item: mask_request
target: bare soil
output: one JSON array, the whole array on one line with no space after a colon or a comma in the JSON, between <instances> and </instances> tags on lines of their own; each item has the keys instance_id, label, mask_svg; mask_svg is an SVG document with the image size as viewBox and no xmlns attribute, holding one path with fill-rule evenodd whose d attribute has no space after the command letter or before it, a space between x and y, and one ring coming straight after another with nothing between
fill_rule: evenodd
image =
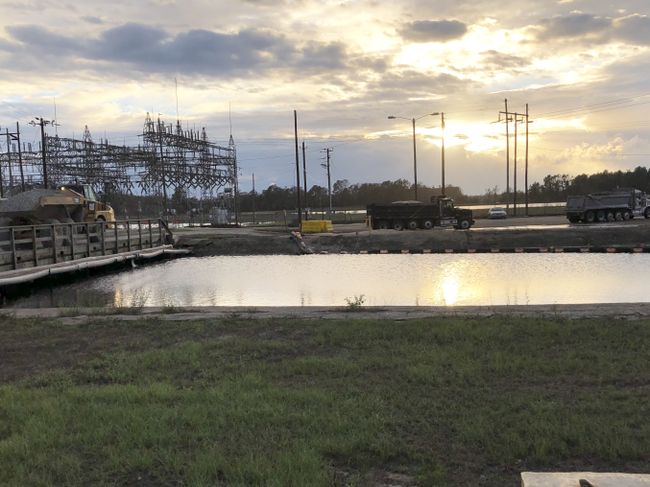
<instances>
[{"instance_id":1,"label":"bare soil","mask_svg":"<svg viewBox=\"0 0 650 487\"><path fill-rule=\"evenodd\" d=\"M644 219L636 219L632 221L591 225L580 224L568 225L564 217L545 217L515 218L504 221L479 220L473 228L465 231L450 229L417 230L413 231L371 230L360 224L336 225L333 233L303 235L304 242L314 253L397 252L403 251L420 252L425 250L435 252L453 251L458 252L469 251L488 252L497 249L501 251L533 250L541 248L552 250L559 249L575 250L589 248L596 251L604 251L608 248L619 248L623 250L650 247L650 222ZM176 246L191 248L196 256L222 255L253 255L294 254L301 253L298 247L289 237L291 228L245 228L231 229L189 228L175 231Z\"/></svg>"}]
</instances>

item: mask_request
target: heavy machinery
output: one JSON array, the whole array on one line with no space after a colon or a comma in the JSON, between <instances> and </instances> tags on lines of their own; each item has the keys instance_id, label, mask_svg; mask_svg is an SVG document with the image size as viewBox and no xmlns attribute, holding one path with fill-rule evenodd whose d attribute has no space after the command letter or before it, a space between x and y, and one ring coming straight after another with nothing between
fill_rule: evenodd
<instances>
[{"instance_id":1,"label":"heavy machinery","mask_svg":"<svg viewBox=\"0 0 650 487\"><path fill-rule=\"evenodd\" d=\"M87 184L64 186L55 189L36 189L17 194L0 202L0 226L31 225L47 223L93 222L115 222L115 213L111 206L98 200L91 186Z\"/></svg>"},{"instance_id":2,"label":"heavy machinery","mask_svg":"<svg viewBox=\"0 0 650 487\"><path fill-rule=\"evenodd\" d=\"M566 212L567 219L572 223L583 222L587 223L621 221L628 220L638 216L650 217L650 201L644 192L636 189L621 188L605 192L594 193L586 195L573 195L567 197Z\"/></svg>"},{"instance_id":3,"label":"heavy machinery","mask_svg":"<svg viewBox=\"0 0 650 487\"><path fill-rule=\"evenodd\" d=\"M431 229L435 226L452 226L457 229L469 229L474 223L472 211L455 207L452 198L433 196L430 205L419 201L399 201L386 205L380 205L372 204L367 207L367 213L369 224L374 229L387 229L402 230L406 228L413 230L420 228L425 229Z\"/></svg>"}]
</instances>

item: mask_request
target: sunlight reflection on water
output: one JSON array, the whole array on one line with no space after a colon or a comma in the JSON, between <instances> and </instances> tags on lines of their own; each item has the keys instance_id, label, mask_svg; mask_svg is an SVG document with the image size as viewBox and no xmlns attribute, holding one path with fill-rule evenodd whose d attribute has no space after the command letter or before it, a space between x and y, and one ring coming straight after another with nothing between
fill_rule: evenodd
<instances>
[{"instance_id":1,"label":"sunlight reflection on water","mask_svg":"<svg viewBox=\"0 0 650 487\"><path fill-rule=\"evenodd\" d=\"M35 292L32 296L19 299L12 306L344 306L347 298L364 295L366 306L403 305L492 305L636 302L648 302L644 275L650 268L650 255L620 254L441 254L437 255L346 255L266 256L183 258Z\"/></svg>"}]
</instances>

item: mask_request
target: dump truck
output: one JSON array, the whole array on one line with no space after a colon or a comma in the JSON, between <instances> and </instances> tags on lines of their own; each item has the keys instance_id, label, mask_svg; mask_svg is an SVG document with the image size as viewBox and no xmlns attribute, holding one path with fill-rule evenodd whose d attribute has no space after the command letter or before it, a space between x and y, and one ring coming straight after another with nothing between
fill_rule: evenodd
<instances>
[{"instance_id":1,"label":"dump truck","mask_svg":"<svg viewBox=\"0 0 650 487\"><path fill-rule=\"evenodd\" d=\"M0 202L0 226L33 225L49 223L91 222L115 222L115 213L111 206L98 200L91 186L87 184L64 186L55 189L35 189L17 194Z\"/></svg>"},{"instance_id":2,"label":"dump truck","mask_svg":"<svg viewBox=\"0 0 650 487\"><path fill-rule=\"evenodd\" d=\"M457 229L468 229L475 223L471 210L455 207L452 198L435 196L431 198L431 203L425 203L418 201L398 201L385 205L372 204L367 207L368 224L374 229L390 229L399 230L408 229L412 230L419 229L431 229L437 226L452 226Z\"/></svg>"},{"instance_id":3,"label":"dump truck","mask_svg":"<svg viewBox=\"0 0 650 487\"><path fill-rule=\"evenodd\" d=\"M621 221L629 220L635 217L650 218L650 200L644 192L637 189L622 188L610 191L594 193L585 195L571 195L567 197L566 212L567 219L572 223L582 222L587 223Z\"/></svg>"}]
</instances>

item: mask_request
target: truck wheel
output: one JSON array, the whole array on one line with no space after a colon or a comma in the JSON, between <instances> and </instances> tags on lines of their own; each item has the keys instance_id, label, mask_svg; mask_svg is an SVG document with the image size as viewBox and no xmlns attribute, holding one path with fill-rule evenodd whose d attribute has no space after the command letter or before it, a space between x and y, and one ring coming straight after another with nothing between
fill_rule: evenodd
<instances>
[{"instance_id":1,"label":"truck wheel","mask_svg":"<svg viewBox=\"0 0 650 487\"><path fill-rule=\"evenodd\" d=\"M459 229L466 230L470 228L471 226L471 224L469 220L463 219L459 221L457 226L458 228Z\"/></svg>"},{"instance_id":2,"label":"truck wheel","mask_svg":"<svg viewBox=\"0 0 650 487\"><path fill-rule=\"evenodd\" d=\"M585 215L585 221L588 223L593 223L596 219L595 213L592 211L587 211Z\"/></svg>"},{"instance_id":3,"label":"truck wheel","mask_svg":"<svg viewBox=\"0 0 650 487\"><path fill-rule=\"evenodd\" d=\"M616 221L622 221L623 219L623 215L621 211L616 211L614 216Z\"/></svg>"},{"instance_id":4,"label":"truck wheel","mask_svg":"<svg viewBox=\"0 0 650 487\"><path fill-rule=\"evenodd\" d=\"M429 230L433 228L434 226L434 222L431 220L425 220L423 223L423 228Z\"/></svg>"},{"instance_id":5,"label":"truck wheel","mask_svg":"<svg viewBox=\"0 0 650 487\"><path fill-rule=\"evenodd\" d=\"M644 212L644 216L646 219L650 218L650 208L646 208Z\"/></svg>"},{"instance_id":6,"label":"truck wheel","mask_svg":"<svg viewBox=\"0 0 650 487\"><path fill-rule=\"evenodd\" d=\"M606 221L606 215L604 211L601 210L597 212L596 217L597 221L602 223Z\"/></svg>"},{"instance_id":7,"label":"truck wheel","mask_svg":"<svg viewBox=\"0 0 650 487\"><path fill-rule=\"evenodd\" d=\"M606 218L608 222L612 222L615 221L615 217L614 212L610 210L610 211L607 212L606 217Z\"/></svg>"},{"instance_id":8,"label":"truck wheel","mask_svg":"<svg viewBox=\"0 0 650 487\"><path fill-rule=\"evenodd\" d=\"M394 223L393 221L393 228L394 230L399 231L403 230L404 228L403 222L399 221L395 221Z\"/></svg>"},{"instance_id":9,"label":"truck wheel","mask_svg":"<svg viewBox=\"0 0 650 487\"><path fill-rule=\"evenodd\" d=\"M629 210L625 210L627 211L623 212L623 220L627 221L631 219L632 217L632 215L630 211Z\"/></svg>"},{"instance_id":10,"label":"truck wheel","mask_svg":"<svg viewBox=\"0 0 650 487\"><path fill-rule=\"evenodd\" d=\"M410 230L416 230L418 227L419 226L417 221L414 220L410 220L407 225L407 228Z\"/></svg>"},{"instance_id":11,"label":"truck wheel","mask_svg":"<svg viewBox=\"0 0 650 487\"><path fill-rule=\"evenodd\" d=\"M389 222L384 220L383 220L379 222L378 227L380 229L385 230L390 228Z\"/></svg>"}]
</instances>

